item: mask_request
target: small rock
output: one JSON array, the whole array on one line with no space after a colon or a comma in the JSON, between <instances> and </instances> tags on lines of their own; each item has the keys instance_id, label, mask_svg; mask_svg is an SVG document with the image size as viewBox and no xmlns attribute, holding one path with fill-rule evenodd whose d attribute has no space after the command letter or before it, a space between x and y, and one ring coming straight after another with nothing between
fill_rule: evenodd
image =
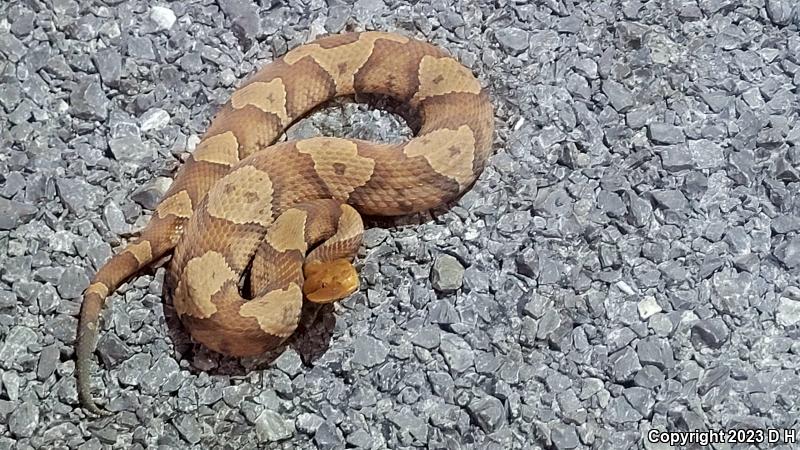
<instances>
[{"instance_id":1,"label":"small rock","mask_svg":"<svg viewBox=\"0 0 800 450\"><path fill-rule=\"evenodd\" d=\"M388 350L383 342L370 336L362 335L355 340L353 345L354 349L354 353L352 359L353 363L366 367L373 367L384 362L388 354Z\"/></svg>"},{"instance_id":2,"label":"small rock","mask_svg":"<svg viewBox=\"0 0 800 450\"><path fill-rule=\"evenodd\" d=\"M12 435L21 438L31 437L39 424L40 416L39 410L37 406L30 402L25 402L12 412L8 419L8 428Z\"/></svg>"},{"instance_id":3,"label":"small rock","mask_svg":"<svg viewBox=\"0 0 800 450\"><path fill-rule=\"evenodd\" d=\"M639 341L637 345L637 353L642 364L651 364L656 366L663 370L675 367L675 362L672 348L667 340L662 338L649 337Z\"/></svg>"},{"instance_id":4,"label":"small rock","mask_svg":"<svg viewBox=\"0 0 800 450\"><path fill-rule=\"evenodd\" d=\"M122 57L116 48L112 47L98 51L93 58L94 63L100 75L101 80L106 86L118 88L122 74Z\"/></svg>"},{"instance_id":5,"label":"small rock","mask_svg":"<svg viewBox=\"0 0 800 450\"><path fill-rule=\"evenodd\" d=\"M491 396L484 396L473 399L467 406L467 410L473 419L484 432L491 433L500 428L506 421L506 411L501 401L495 397Z\"/></svg>"},{"instance_id":6,"label":"small rock","mask_svg":"<svg viewBox=\"0 0 800 450\"><path fill-rule=\"evenodd\" d=\"M314 434L317 430L325 421L323 418L316 414L310 413L302 413L298 415L295 424L297 429L303 433L310 435Z\"/></svg>"},{"instance_id":7,"label":"small rock","mask_svg":"<svg viewBox=\"0 0 800 450\"><path fill-rule=\"evenodd\" d=\"M61 296L66 299L72 299L81 297L82 293L89 284L90 280L85 271L81 268L77 266L69 266L63 272L57 286L58 291Z\"/></svg>"},{"instance_id":8,"label":"small rock","mask_svg":"<svg viewBox=\"0 0 800 450\"><path fill-rule=\"evenodd\" d=\"M637 307L638 307L639 314L642 320L646 320L653 315L662 311L661 306L657 302L655 298L651 296L649 296L644 299L638 303Z\"/></svg>"},{"instance_id":9,"label":"small rock","mask_svg":"<svg viewBox=\"0 0 800 450\"><path fill-rule=\"evenodd\" d=\"M25 223L29 222L36 214L39 210L37 207L19 202L0 197L0 230L12 230Z\"/></svg>"},{"instance_id":10,"label":"small rock","mask_svg":"<svg viewBox=\"0 0 800 450\"><path fill-rule=\"evenodd\" d=\"M442 333L440 347L440 351L451 371L457 374L463 372L473 365L474 357L474 352L467 342L459 336L451 333Z\"/></svg>"},{"instance_id":11,"label":"small rock","mask_svg":"<svg viewBox=\"0 0 800 450\"><path fill-rule=\"evenodd\" d=\"M157 25L159 30L168 30L172 28L177 19L175 14L173 10L167 7L161 6L155 6L151 8L150 15L150 19Z\"/></svg>"},{"instance_id":12,"label":"small rock","mask_svg":"<svg viewBox=\"0 0 800 450\"><path fill-rule=\"evenodd\" d=\"M425 420L415 415L408 407L404 407L396 411L390 412L387 416L388 420L400 428L401 432L405 431L411 434L417 441L425 441L428 433L428 426Z\"/></svg>"},{"instance_id":13,"label":"small rock","mask_svg":"<svg viewBox=\"0 0 800 450\"><path fill-rule=\"evenodd\" d=\"M652 393L650 390L640 387L631 387L625 389L623 393L624 396L630 405L639 412L643 417L650 417L655 401Z\"/></svg>"},{"instance_id":14,"label":"small rock","mask_svg":"<svg viewBox=\"0 0 800 450\"><path fill-rule=\"evenodd\" d=\"M108 115L108 107L109 101L104 92L99 82L94 80L87 80L78 84L76 88L70 96L71 106L71 113L76 117L88 120L101 121L106 119Z\"/></svg>"},{"instance_id":15,"label":"small rock","mask_svg":"<svg viewBox=\"0 0 800 450\"><path fill-rule=\"evenodd\" d=\"M316 444L318 449L325 450L330 450L339 448L344 446L344 439L342 433L335 424L330 421L324 421L317 429L314 435L314 441Z\"/></svg>"},{"instance_id":16,"label":"small rock","mask_svg":"<svg viewBox=\"0 0 800 450\"><path fill-rule=\"evenodd\" d=\"M136 381L134 370L140 370L144 373L141 377L140 383L142 390L148 393L166 392L170 392L177 389L183 381L180 377L180 368L176 360L168 355L162 356L149 368L149 353L146 358L142 358L128 366L131 370L130 374L133 381ZM132 356L123 363L123 366L138 356L138 354ZM120 377L127 373L120 368Z\"/></svg>"},{"instance_id":17,"label":"small rock","mask_svg":"<svg viewBox=\"0 0 800 450\"><path fill-rule=\"evenodd\" d=\"M436 326L427 326L420 329L411 339L412 344L419 346L426 349L431 350L440 345L440 328Z\"/></svg>"},{"instance_id":18,"label":"small rock","mask_svg":"<svg viewBox=\"0 0 800 450\"><path fill-rule=\"evenodd\" d=\"M60 357L60 351L56 345L50 345L45 347L44 347L40 353L37 368L37 378L40 380L45 380L54 373Z\"/></svg>"},{"instance_id":19,"label":"small rock","mask_svg":"<svg viewBox=\"0 0 800 450\"><path fill-rule=\"evenodd\" d=\"M188 442L193 445L197 444L202 439L202 429L194 416L189 414L184 414L178 419L173 419L172 421L181 436Z\"/></svg>"},{"instance_id":20,"label":"small rock","mask_svg":"<svg viewBox=\"0 0 800 450\"><path fill-rule=\"evenodd\" d=\"M625 397L621 396L610 400L605 416L610 423L623 424L621 423L637 422L642 419L643 416L631 405Z\"/></svg>"},{"instance_id":21,"label":"small rock","mask_svg":"<svg viewBox=\"0 0 800 450\"><path fill-rule=\"evenodd\" d=\"M685 142L685 136L682 129L676 126L663 123L651 123L648 128L648 135L651 140L657 143L664 144L679 144Z\"/></svg>"},{"instance_id":22,"label":"small rock","mask_svg":"<svg viewBox=\"0 0 800 450\"><path fill-rule=\"evenodd\" d=\"M281 354L275 361L275 366L286 374L291 378L293 378L301 372L302 368L302 361L297 352L292 349L288 349Z\"/></svg>"},{"instance_id":23,"label":"small rock","mask_svg":"<svg viewBox=\"0 0 800 450\"><path fill-rule=\"evenodd\" d=\"M623 113L630 109L634 104L634 97L630 90L618 82L609 79L604 81L602 87L603 92L608 98L613 108L619 113Z\"/></svg>"},{"instance_id":24,"label":"small rock","mask_svg":"<svg viewBox=\"0 0 800 450\"><path fill-rule=\"evenodd\" d=\"M794 237L777 247L774 252L775 256L787 267L791 269L800 268L800 235L795 235Z\"/></svg>"},{"instance_id":25,"label":"small rock","mask_svg":"<svg viewBox=\"0 0 800 450\"><path fill-rule=\"evenodd\" d=\"M66 314L57 314L54 319L49 319L45 324L44 329L47 333L54 337L61 342L69 345L75 341L77 329L77 318Z\"/></svg>"},{"instance_id":26,"label":"small rock","mask_svg":"<svg viewBox=\"0 0 800 450\"><path fill-rule=\"evenodd\" d=\"M440 292L451 292L460 288L463 283L464 268L456 258L450 255L442 254L436 259L431 272L431 282L433 287Z\"/></svg>"},{"instance_id":27,"label":"small rock","mask_svg":"<svg viewBox=\"0 0 800 450\"><path fill-rule=\"evenodd\" d=\"M147 182L131 194L131 199L138 203L143 207L149 210L154 210L158 205L163 196L171 185L173 180L171 178L163 177L159 177Z\"/></svg>"},{"instance_id":28,"label":"small rock","mask_svg":"<svg viewBox=\"0 0 800 450\"><path fill-rule=\"evenodd\" d=\"M694 166L698 169L714 169L723 166L725 161L723 151L719 144L707 139L692 140L688 144L689 150Z\"/></svg>"},{"instance_id":29,"label":"small rock","mask_svg":"<svg viewBox=\"0 0 800 450\"><path fill-rule=\"evenodd\" d=\"M538 255L533 248L526 248L516 256L516 261L517 271L521 274L535 279L538 275Z\"/></svg>"},{"instance_id":30,"label":"small rock","mask_svg":"<svg viewBox=\"0 0 800 450\"><path fill-rule=\"evenodd\" d=\"M722 319L716 318L699 321L692 326L691 331L691 339L693 344L697 347L707 346L711 348L720 348L729 338L730 332Z\"/></svg>"},{"instance_id":31,"label":"small rock","mask_svg":"<svg viewBox=\"0 0 800 450\"><path fill-rule=\"evenodd\" d=\"M627 346L621 350L609 356L609 361L614 379L618 382L625 382L631 380L634 376L642 367L635 351L631 348Z\"/></svg>"},{"instance_id":32,"label":"small rock","mask_svg":"<svg viewBox=\"0 0 800 450\"><path fill-rule=\"evenodd\" d=\"M100 202L103 196L102 190L88 183L84 180L79 178L58 178L56 181L57 192L62 202L67 207L77 215L81 216L89 210L93 210Z\"/></svg>"},{"instance_id":33,"label":"small rock","mask_svg":"<svg viewBox=\"0 0 800 450\"><path fill-rule=\"evenodd\" d=\"M688 206L688 201L681 191L677 190L654 190L652 193L652 197L661 208L668 210L683 210Z\"/></svg>"},{"instance_id":34,"label":"small rock","mask_svg":"<svg viewBox=\"0 0 800 450\"><path fill-rule=\"evenodd\" d=\"M796 324L800 322L800 301L790 299L786 297L781 297L778 305L776 317L777 322L782 325L788 327Z\"/></svg>"},{"instance_id":35,"label":"small rock","mask_svg":"<svg viewBox=\"0 0 800 450\"><path fill-rule=\"evenodd\" d=\"M140 118L140 128L142 131L159 130L167 126L170 120L170 115L164 110L160 108L152 108L144 113Z\"/></svg>"},{"instance_id":36,"label":"small rock","mask_svg":"<svg viewBox=\"0 0 800 450\"><path fill-rule=\"evenodd\" d=\"M151 355L147 353L138 353L123 362L119 368L118 378L121 384L132 386L135 386L139 384L139 380L148 375L151 362Z\"/></svg>"},{"instance_id":37,"label":"small rock","mask_svg":"<svg viewBox=\"0 0 800 450\"><path fill-rule=\"evenodd\" d=\"M527 31L514 27L506 27L496 31L496 38L505 52L512 55L518 55L528 49L529 45L529 36Z\"/></svg>"},{"instance_id":38,"label":"small rock","mask_svg":"<svg viewBox=\"0 0 800 450\"><path fill-rule=\"evenodd\" d=\"M155 60L155 54L152 43L147 37L131 36L127 42L127 52L128 56L139 59L150 60Z\"/></svg>"},{"instance_id":39,"label":"small rock","mask_svg":"<svg viewBox=\"0 0 800 450\"><path fill-rule=\"evenodd\" d=\"M260 442L276 442L291 438L294 433L290 425L281 415L269 410L264 410L255 421L255 430Z\"/></svg>"},{"instance_id":40,"label":"small rock","mask_svg":"<svg viewBox=\"0 0 800 450\"><path fill-rule=\"evenodd\" d=\"M567 424L558 423L551 426L551 431L550 438L556 449L574 449L579 447L580 443L575 426Z\"/></svg>"},{"instance_id":41,"label":"small rock","mask_svg":"<svg viewBox=\"0 0 800 450\"><path fill-rule=\"evenodd\" d=\"M665 379L665 375L660 369L653 365L645 365L636 374L633 381L635 385L648 389L652 389L660 385Z\"/></svg>"},{"instance_id":42,"label":"small rock","mask_svg":"<svg viewBox=\"0 0 800 450\"><path fill-rule=\"evenodd\" d=\"M785 26L790 24L795 14L796 5L793 1L785 0L766 0L766 7L767 15L774 25Z\"/></svg>"},{"instance_id":43,"label":"small rock","mask_svg":"<svg viewBox=\"0 0 800 450\"><path fill-rule=\"evenodd\" d=\"M121 162L128 163L137 166L143 166L153 161L156 155L155 149L142 141L140 136L136 135L124 135L109 139L109 147L115 159Z\"/></svg>"},{"instance_id":44,"label":"small rock","mask_svg":"<svg viewBox=\"0 0 800 450\"><path fill-rule=\"evenodd\" d=\"M669 171L676 172L693 168L694 166L694 162L691 154L688 148L682 145L672 145L674 146L663 147L660 154L663 168Z\"/></svg>"},{"instance_id":45,"label":"small rock","mask_svg":"<svg viewBox=\"0 0 800 450\"><path fill-rule=\"evenodd\" d=\"M0 366L7 368L12 368L17 359L28 353L28 345L37 342L38 338L35 332L29 328L24 326L16 326L8 332L0 349Z\"/></svg>"}]
</instances>

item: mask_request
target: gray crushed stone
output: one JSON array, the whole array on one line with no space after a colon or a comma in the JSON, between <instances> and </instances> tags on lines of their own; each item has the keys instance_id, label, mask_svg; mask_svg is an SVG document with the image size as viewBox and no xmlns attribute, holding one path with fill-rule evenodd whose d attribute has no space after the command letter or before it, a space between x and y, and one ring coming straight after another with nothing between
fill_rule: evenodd
<instances>
[{"instance_id":1,"label":"gray crushed stone","mask_svg":"<svg viewBox=\"0 0 800 450\"><path fill-rule=\"evenodd\" d=\"M800 428L800 129L797 106L800 83L800 7L792 0L457 2L449 0L267 1L173 2L58 0L0 2L0 449L55 448L321 448L666 449L643 439L648 429ZM224 358L191 343L162 299L163 269L146 271L112 295L104 311L93 384L112 417L89 421L77 402L73 345L81 294L95 271L145 223L171 182L170 178L236 85L261 64L318 35L353 29L393 30L441 45L470 67L491 91L497 119L494 154L474 188L448 207L407 218L369 222L359 260L361 291L322 313L278 356L243 359ZM391 142L403 141L413 132L392 106L336 101L289 129L288 138L332 135Z\"/></svg>"}]
</instances>

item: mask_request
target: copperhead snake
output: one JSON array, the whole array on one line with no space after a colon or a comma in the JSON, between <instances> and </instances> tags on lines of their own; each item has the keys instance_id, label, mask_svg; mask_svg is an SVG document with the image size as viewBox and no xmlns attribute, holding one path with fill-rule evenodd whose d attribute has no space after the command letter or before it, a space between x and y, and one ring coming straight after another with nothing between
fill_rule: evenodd
<instances>
[{"instance_id":1,"label":"copperhead snake","mask_svg":"<svg viewBox=\"0 0 800 450\"><path fill-rule=\"evenodd\" d=\"M164 288L171 296L176 312L194 340L214 351L233 356L257 355L281 345L296 329L304 300L321 303L342 299L358 289L358 276L351 262L360 244L363 230L360 214L393 216L426 210L449 202L467 189L481 172L492 148L493 113L488 94L469 70L438 47L394 33L365 32L327 36L296 48L256 72L240 86L213 119L202 140L181 167L148 224L136 238L98 270L84 294L78 327L76 376L80 403L86 410L101 415L90 393L90 364L96 344L100 311L107 296L140 270L172 251ZM400 144L385 144L359 140L324 137L275 143L288 126L331 98L359 93L387 95L412 106L420 116L420 129L412 139ZM239 283L249 269L249 299L242 295Z\"/></svg>"}]
</instances>

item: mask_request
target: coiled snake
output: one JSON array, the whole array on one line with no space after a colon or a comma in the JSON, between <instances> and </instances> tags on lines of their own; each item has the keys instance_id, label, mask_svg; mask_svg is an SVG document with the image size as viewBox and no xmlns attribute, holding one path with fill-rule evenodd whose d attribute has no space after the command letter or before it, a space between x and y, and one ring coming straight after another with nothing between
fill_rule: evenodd
<instances>
[{"instance_id":1,"label":"coiled snake","mask_svg":"<svg viewBox=\"0 0 800 450\"><path fill-rule=\"evenodd\" d=\"M165 282L177 313L193 339L220 353L235 356L257 355L280 345L297 328L303 300L322 303L342 299L357 289L359 280L351 262L361 242L363 226L359 215L402 215L432 208L452 200L469 187L483 168L492 146L493 114L488 95L469 70L435 46L393 33L365 32L329 36L301 46L263 67L238 88L214 119L200 143L182 167L141 235L101 267L85 292L80 315L77 346L77 381L80 403L89 411L102 414L90 394L90 360L96 344L99 314L106 297L136 272L172 251ZM420 129L414 138L399 145L329 137L274 143L288 126L328 99L357 93L386 95L408 104L420 114ZM250 270L249 300L241 296L238 281Z\"/></svg>"}]
</instances>

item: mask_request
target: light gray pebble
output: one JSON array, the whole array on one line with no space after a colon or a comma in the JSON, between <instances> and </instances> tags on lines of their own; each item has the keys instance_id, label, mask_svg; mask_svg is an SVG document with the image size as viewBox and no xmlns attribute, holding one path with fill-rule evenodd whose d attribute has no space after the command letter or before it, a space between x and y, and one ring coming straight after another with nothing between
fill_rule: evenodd
<instances>
[{"instance_id":1,"label":"light gray pebble","mask_svg":"<svg viewBox=\"0 0 800 450\"><path fill-rule=\"evenodd\" d=\"M143 353L138 353L126 360L120 365L118 377L121 384L135 386L139 384L139 380L144 378L149 379L149 377L144 377L151 365L151 355Z\"/></svg>"},{"instance_id":2,"label":"light gray pebble","mask_svg":"<svg viewBox=\"0 0 800 450\"><path fill-rule=\"evenodd\" d=\"M145 132L153 130L160 130L166 127L170 121L170 114L161 108L151 108L144 113L140 118L140 129Z\"/></svg>"},{"instance_id":3,"label":"light gray pebble","mask_svg":"<svg viewBox=\"0 0 800 450\"><path fill-rule=\"evenodd\" d=\"M352 359L352 362L363 367L373 367L384 362L388 354L388 349L383 342L370 336L363 335L356 338L353 344L354 351Z\"/></svg>"},{"instance_id":4,"label":"light gray pebble","mask_svg":"<svg viewBox=\"0 0 800 450\"><path fill-rule=\"evenodd\" d=\"M775 257L787 267L791 269L800 267L800 236L797 235L777 246L774 252Z\"/></svg>"},{"instance_id":5,"label":"light gray pebble","mask_svg":"<svg viewBox=\"0 0 800 450\"><path fill-rule=\"evenodd\" d=\"M342 433L335 424L330 421L325 421L317 428L314 434L314 441L319 449L330 450L344 446L344 438Z\"/></svg>"},{"instance_id":6,"label":"light gray pebble","mask_svg":"<svg viewBox=\"0 0 800 450\"><path fill-rule=\"evenodd\" d=\"M302 372L302 360L296 351L289 349L281 354L275 361L276 366L290 377L293 378Z\"/></svg>"},{"instance_id":7,"label":"light gray pebble","mask_svg":"<svg viewBox=\"0 0 800 450\"><path fill-rule=\"evenodd\" d=\"M797 5L792 2L785 0L766 0L766 9L767 15L774 25L785 26L790 24L797 13Z\"/></svg>"},{"instance_id":8,"label":"light gray pebble","mask_svg":"<svg viewBox=\"0 0 800 450\"><path fill-rule=\"evenodd\" d=\"M73 299L81 297L83 292L89 285L89 278L84 270L77 266L69 266L63 272L58 282L57 288L60 295L66 299Z\"/></svg>"},{"instance_id":9,"label":"light gray pebble","mask_svg":"<svg viewBox=\"0 0 800 450\"><path fill-rule=\"evenodd\" d=\"M50 345L43 348L39 355L37 367L37 378L40 380L45 380L52 375L55 371L57 363L59 362L60 352L56 345Z\"/></svg>"},{"instance_id":10,"label":"light gray pebble","mask_svg":"<svg viewBox=\"0 0 800 450\"><path fill-rule=\"evenodd\" d=\"M302 413L297 416L295 423L297 430L308 435L313 435L317 430L325 421L323 418L316 414L312 413Z\"/></svg>"},{"instance_id":11,"label":"light gray pebble","mask_svg":"<svg viewBox=\"0 0 800 450\"><path fill-rule=\"evenodd\" d=\"M100 83L95 80L87 79L79 84L70 96L71 113L76 117L83 119L97 121L106 120L108 113L109 101L104 92Z\"/></svg>"},{"instance_id":12,"label":"light gray pebble","mask_svg":"<svg viewBox=\"0 0 800 450\"><path fill-rule=\"evenodd\" d=\"M556 449L571 449L578 448L580 444L578 434L574 425L566 424L558 424L558 423L551 426L550 438Z\"/></svg>"},{"instance_id":13,"label":"light gray pebble","mask_svg":"<svg viewBox=\"0 0 800 450\"><path fill-rule=\"evenodd\" d=\"M637 342L637 353L642 364L651 364L656 366L663 370L671 370L675 365L673 350L668 341L662 338L648 337Z\"/></svg>"},{"instance_id":14,"label":"light gray pebble","mask_svg":"<svg viewBox=\"0 0 800 450\"><path fill-rule=\"evenodd\" d=\"M673 125L662 123L651 123L648 128L648 136L653 141L660 144L679 144L685 142L686 137L682 129Z\"/></svg>"},{"instance_id":15,"label":"light gray pebble","mask_svg":"<svg viewBox=\"0 0 800 450\"><path fill-rule=\"evenodd\" d=\"M684 194L680 190L665 189L660 190L656 190L652 192L652 196L659 207L668 210L676 210L681 211L685 209L688 203L688 202Z\"/></svg>"},{"instance_id":16,"label":"light gray pebble","mask_svg":"<svg viewBox=\"0 0 800 450\"><path fill-rule=\"evenodd\" d=\"M94 55L93 60L101 79L102 83L110 87L115 88L119 86L123 71L123 62L122 57L116 48L112 47L101 50Z\"/></svg>"},{"instance_id":17,"label":"light gray pebble","mask_svg":"<svg viewBox=\"0 0 800 450\"><path fill-rule=\"evenodd\" d=\"M473 366L474 356L473 350L465 340L459 336L451 333L442 333L441 340L439 349L445 361L452 372L457 373L463 372Z\"/></svg>"},{"instance_id":18,"label":"light gray pebble","mask_svg":"<svg viewBox=\"0 0 800 450\"><path fill-rule=\"evenodd\" d=\"M492 396L481 396L474 399L468 403L467 410L483 431L489 433L493 432L497 430L506 423L506 410L500 400Z\"/></svg>"},{"instance_id":19,"label":"light gray pebble","mask_svg":"<svg viewBox=\"0 0 800 450\"><path fill-rule=\"evenodd\" d=\"M643 418L640 412L633 407L625 397L621 396L620 397L612 398L607 409L607 413L605 416L608 421L613 424L619 424L637 422Z\"/></svg>"},{"instance_id":20,"label":"light gray pebble","mask_svg":"<svg viewBox=\"0 0 800 450\"><path fill-rule=\"evenodd\" d=\"M608 98L611 104L618 113L624 113L634 106L634 97L630 90L616 81L610 79L603 82L602 87L603 92Z\"/></svg>"},{"instance_id":21,"label":"light gray pebble","mask_svg":"<svg viewBox=\"0 0 800 450\"><path fill-rule=\"evenodd\" d=\"M15 326L8 332L0 349L0 365L5 368L12 368L16 361L28 354L27 350L29 345L37 341L37 336L35 332L29 328L24 326Z\"/></svg>"},{"instance_id":22,"label":"light gray pebble","mask_svg":"<svg viewBox=\"0 0 800 450\"><path fill-rule=\"evenodd\" d=\"M172 28L177 19L174 11L168 7L162 6L153 6L150 10L149 18L156 24L159 30L168 30Z\"/></svg>"},{"instance_id":23,"label":"light gray pebble","mask_svg":"<svg viewBox=\"0 0 800 450\"><path fill-rule=\"evenodd\" d=\"M657 367L653 365L644 365L636 374L633 380L635 385L648 389L652 389L660 385L665 381L665 374Z\"/></svg>"},{"instance_id":24,"label":"light gray pebble","mask_svg":"<svg viewBox=\"0 0 800 450\"><path fill-rule=\"evenodd\" d=\"M278 413L265 409L258 417L255 422L256 434L260 442L277 442L291 438L294 433L290 424Z\"/></svg>"},{"instance_id":25,"label":"light gray pebble","mask_svg":"<svg viewBox=\"0 0 800 450\"><path fill-rule=\"evenodd\" d=\"M529 35L527 31L516 27L504 27L497 31L495 35L497 40L505 52L512 55L518 55L528 49L529 45Z\"/></svg>"},{"instance_id":26,"label":"light gray pebble","mask_svg":"<svg viewBox=\"0 0 800 450\"><path fill-rule=\"evenodd\" d=\"M17 372L13 370L8 370L10 371L5 371L2 375L2 385L4 388L7 396L10 401L15 402L20 399L20 389L22 381L23 381Z\"/></svg>"},{"instance_id":27,"label":"light gray pebble","mask_svg":"<svg viewBox=\"0 0 800 450\"><path fill-rule=\"evenodd\" d=\"M431 282L433 287L440 292L451 292L457 290L462 286L464 273L465 269L455 257L447 254L442 254L436 258L431 271Z\"/></svg>"},{"instance_id":28,"label":"light gray pebble","mask_svg":"<svg viewBox=\"0 0 800 450\"><path fill-rule=\"evenodd\" d=\"M800 299L791 299L787 297L781 297L778 304L776 319L779 324L788 327L792 326L800 322Z\"/></svg>"},{"instance_id":29,"label":"light gray pebble","mask_svg":"<svg viewBox=\"0 0 800 450\"><path fill-rule=\"evenodd\" d=\"M28 222L33 219L39 210L35 206L16 201L10 200L0 197L0 230L12 230L23 224ZM6 187L9 186L7 182Z\"/></svg>"},{"instance_id":30,"label":"light gray pebble","mask_svg":"<svg viewBox=\"0 0 800 450\"><path fill-rule=\"evenodd\" d=\"M171 420L180 434L186 441L193 445L199 443L202 437L202 430L196 418L190 414L182 414L179 418Z\"/></svg>"},{"instance_id":31,"label":"light gray pebble","mask_svg":"<svg viewBox=\"0 0 800 450\"><path fill-rule=\"evenodd\" d=\"M693 168L694 166L694 161L689 148L683 145L671 145L673 146L661 147L660 150L662 165L666 170L676 172Z\"/></svg>"},{"instance_id":32,"label":"light gray pebble","mask_svg":"<svg viewBox=\"0 0 800 450\"><path fill-rule=\"evenodd\" d=\"M415 439L420 442L424 442L426 440L428 433L428 426L424 418L419 417L415 414L407 407L402 407L401 409L391 412L387 415L387 419L398 427L401 433L407 432Z\"/></svg>"},{"instance_id":33,"label":"light gray pebble","mask_svg":"<svg viewBox=\"0 0 800 450\"><path fill-rule=\"evenodd\" d=\"M14 410L8 418L8 429L16 438L24 438L33 436L34 432L38 427L40 420L40 412L38 407L31 402L26 401Z\"/></svg>"},{"instance_id":34,"label":"light gray pebble","mask_svg":"<svg viewBox=\"0 0 800 450\"><path fill-rule=\"evenodd\" d=\"M640 370L642 366L634 350L629 347L625 347L625 348L613 354L609 357L609 361L614 379L619 382L625 382L630 380L635 376L636 372Z\"/></svg>"}]
</instances>

